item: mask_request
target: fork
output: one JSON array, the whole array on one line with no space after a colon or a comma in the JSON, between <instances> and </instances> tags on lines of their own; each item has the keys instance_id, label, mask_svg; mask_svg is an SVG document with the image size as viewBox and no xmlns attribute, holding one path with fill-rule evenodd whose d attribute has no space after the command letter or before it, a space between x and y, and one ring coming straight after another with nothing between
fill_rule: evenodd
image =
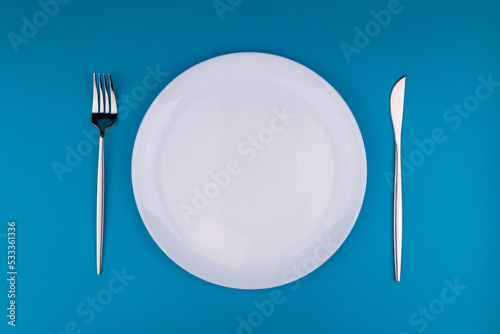
<instances>
[{"instance_id":1,"label":"fork","mask_svg":"<svg viewBox=\"0 0 500 334\"><path fill-rule=\"evenodd\" d=\"M97 194L96 232L97 270L97 275L101 275L102 261L103 239L104 213L104 137L105 131L116 123L117 119L117 104L111 74L109 74L109 95L108 92L108 86L105 73L103 75L104 85L102 84L100 72L98 75L98 85L96 81L96 75L94 72L93 77L93 92L92 115L92 123L100 130L98 167Z\"/></svg>"}]
</instances>

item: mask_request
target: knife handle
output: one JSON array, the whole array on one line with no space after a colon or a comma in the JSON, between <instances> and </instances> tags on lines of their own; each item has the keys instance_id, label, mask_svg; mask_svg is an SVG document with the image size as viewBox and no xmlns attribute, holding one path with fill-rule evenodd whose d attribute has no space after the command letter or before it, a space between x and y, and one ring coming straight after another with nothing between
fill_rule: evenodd
<instances>
[{"instance_id":1,"label":"knife handle","mask_svg":"<svg viewBox=\"0 0 500 334\"><path fill-rule=\"evenodd\" d=\"M400 282L401 268L402 246L402 187L401 164L401 159L400 144L396 143L395 150L395 166L394 189L394 212L393 221L394 253L395 275L395 280Z\"/></svg>"}]
</instances>

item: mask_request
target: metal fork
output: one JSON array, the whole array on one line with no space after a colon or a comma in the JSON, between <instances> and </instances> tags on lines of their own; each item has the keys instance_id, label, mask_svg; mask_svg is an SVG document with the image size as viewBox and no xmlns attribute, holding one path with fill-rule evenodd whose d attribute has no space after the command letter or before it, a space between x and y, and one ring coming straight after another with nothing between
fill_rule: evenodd
<instances>
[{"instance_id":1,"label":"metal fork","mask_svg":"<svg viewBox=\"0 0 500 334\"><path fill-rule=\"evenodd\" d=\"M109 74L109 95L108 92L108 86L105 73L103 74L104 86L102 83L100 74L98 74L98 85L96 81L96 75L94 72L93 77L93 92L92 115L92 123L100 130L98 169L97 192L96 236L97 266L97 274L101 275L103 240L104 210L104 134L107 129L115 124L117 120L117 104L111 74Z\"/></svg>"}]
</instances>

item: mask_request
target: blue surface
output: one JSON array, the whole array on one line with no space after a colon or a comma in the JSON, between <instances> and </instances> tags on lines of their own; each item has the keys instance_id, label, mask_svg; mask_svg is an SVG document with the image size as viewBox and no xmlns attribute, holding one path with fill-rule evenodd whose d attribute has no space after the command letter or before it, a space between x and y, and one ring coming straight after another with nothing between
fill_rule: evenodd
<instances>
[{"instance_id":1,"label":"blue surface","mask_svg":"<svg viewBox=\"0 0 500 334\"><path fill-rule=\"evenodd\" d=\"M500 267L499 150L500 85L478 89L479 77L500 81L499 2L490 0L461 1L403 0L398 7L391 0L307 1L221 0L226 11L219 16L212 1L113 1L72 1L50 8L54 17L37 14L42 8L36 1L3 2L0 9L0 39L1 162L0 253L6 278L6 232L9 219L17 222L17 253L16 328L7 325L8 285L4 278L0 285L1 333L440 333L500 333ZM146 231L135 206L130 176L130 164L135 135L147 108L163 87L184 70L207 58L236 51L261 51L288 57L311 68L333 85L347 102L357 120L366 145L369 178L364 204L356 225L340 250L308 278L275 290L242 291L212 285L185 272L165 256ZM121 119L107 140L107 190L104 274L96 277L94 256L96 164L97 149L82 132L95 130L90 122L91 72L112 72L121 101ZM407 76L403 137L404 177L404 248L402 282L393 281L392 242L392 189L388 182L393 166L393 137L388 105L390 88L403 73ZM140 89L149 67L168 73L155 88L145 91ZM391 19L380 15L385 26L373 24L373 12L391 8ZM465 102L472 111L459 113L447 110ZM26 20L31 23L35 14L39 31L23 29ZM357 35L355 28L370 29L370 41ZM134 278L121 282L112 278L123 271ZM53 166L68 168L58 176ZM339 45L354 52L347 58ZM81 153L66 160L71 149ZM134 95L127 106L123 94ZM418 147L416 140L425 142L425 150ZM95 310L88 304L96 297ZM267 308L260 312L257 303Z\"/></svg>"}]
</instances>

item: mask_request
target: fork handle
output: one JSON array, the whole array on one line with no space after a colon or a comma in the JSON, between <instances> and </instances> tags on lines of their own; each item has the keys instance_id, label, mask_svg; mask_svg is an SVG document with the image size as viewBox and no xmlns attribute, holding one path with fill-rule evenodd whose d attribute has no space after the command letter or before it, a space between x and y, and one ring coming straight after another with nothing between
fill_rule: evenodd
<instances>
[{"instance_id":1,"label":"fork handle","mask_svg":"<svg viewBox=\"0 0 500 334\"><path fill-rule=\"evenodd\" d=\"M97 201L96 224L96 239L97 271L97 275L101 275L102 260L103 238L104 212L104 133L101 132L99 142L98 174L97 187Z\"/></svg>"},{"instance_id":2,"label":"fork handle","mask_svg":"<svg viewBox=\"0 0 500 334\"><path fill-rule=\"evenodd\" d=\"M402 187L401 164L401 158L400 145L396 144L395 155L395 166L394 189L394 215L393 219L394 227L393 225L394 249L395 277L395 281L400 281L401 269L402 247Z\"/></svg>"}]
</instances>

